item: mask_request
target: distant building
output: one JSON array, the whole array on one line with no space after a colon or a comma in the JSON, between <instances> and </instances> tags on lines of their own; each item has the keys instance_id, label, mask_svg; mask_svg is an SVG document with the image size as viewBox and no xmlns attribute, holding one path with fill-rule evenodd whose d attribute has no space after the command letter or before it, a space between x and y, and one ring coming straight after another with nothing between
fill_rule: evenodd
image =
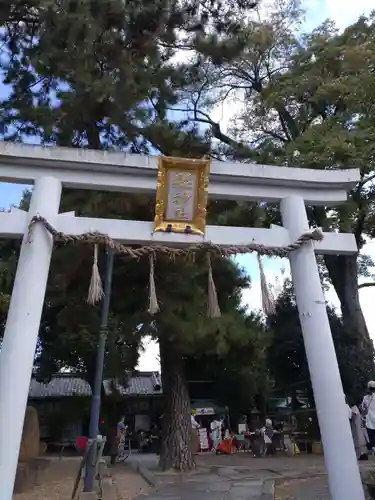
<instances>
[{"instance_id":1,"label":"distant building","mask_svg":"<svg viewBox=\"0 0 375 500\"><path fill-rule=\"evenodd\" d=\"M50 382L45 384L37 381L34 377L31 381L29 393L29 403L37 408L41 427L41 437L43 441L58 443L74 443L78 436L87 435L89 420L92 390L87 381L75 374L60 374L53 377ZM162 388L160 374L156 372L135 372L129 378L126 385L109 379L103 382L103 395L101 420L104 426L107 420L119 419L124 415L127 423L132 430L148 430L152 422L158 419L162 411Z\"/></svg>"}]
</instances>

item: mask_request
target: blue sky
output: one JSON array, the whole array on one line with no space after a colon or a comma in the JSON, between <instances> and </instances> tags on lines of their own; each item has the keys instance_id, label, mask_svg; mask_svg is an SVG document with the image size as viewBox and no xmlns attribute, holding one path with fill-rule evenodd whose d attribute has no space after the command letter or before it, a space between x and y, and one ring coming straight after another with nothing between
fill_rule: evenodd
<instances>
[{"instance_id":1,"label":"blue sky","mask_svg":"<svg viewBox=\"0 0 375 500\"><path fill-rule=\"evenodd\" d=\"M327 18L334 20L340 30L355 21L362 14L369 14L374 7L374 0L356 0L356 2L345 2L345 8L342 0L306 0L302 3L306 11L304 27L305 32L311 30ZM259 275L255 256L241 256L238 261L252 277L252 287L244 295L244 301L249 304L249 308L260 309L260 298ZM12 204L18 204L25 186L0 183L0 207L8 207ZM375 322L372 318L371 310L374 299L375 289L370 288L361 290L361 303L372 337L375 338ZM158 348L154 343L148 343L145 353L141 357L139 368L148 370L159 369L159 363L157 358ZM266 259L265 264L266 274L269 281L274 281L276 277L281 277L281 269L285 268L286 274L290 274L287 260L273 259ZM334 292L330 291L327 296L328 300L338 307L338 301ZM371 242L364 250L375 258L375 244ZM0 99L6 97L8 90L5 86L0 84Z\"/></svg>"},{"instance_id":2,"label":"blue sky","mask_svg":"<svg viewBox=\"0 0 375 500\"><path fill-rule=\"evenodd\" d=\"M13 204L17 204L21 199L22 193L26 186L22 185L13 184L5 183L0 183L0 208L6 208ZM0 100L6 98L9 94L9 89L0 83Z\"/></svg>"},{"instance_id":3,"label":"blue sky","mask_svg":"<svg viewBox=\"0 0 375 500\"><path fill-rule=\"evenodd\" d=\"M20 201L22 193L26 186L13 184L0 183L0 202L1 208L6 208L13 204L16 204Z\"/></svg>"}]
</instances>

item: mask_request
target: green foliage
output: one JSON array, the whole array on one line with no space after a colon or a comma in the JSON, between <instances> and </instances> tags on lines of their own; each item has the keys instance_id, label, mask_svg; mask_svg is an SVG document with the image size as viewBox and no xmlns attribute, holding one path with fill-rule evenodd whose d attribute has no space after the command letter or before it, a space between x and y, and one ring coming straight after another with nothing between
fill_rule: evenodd
<instances>
[{"instance_id":1,"label":"green foliage","mask_svg":"<svg viewBox=\"0 0 375 500\"><path fill-rule=\"evenodd\" d=\"M262 369L262 345L260 341L261 326L249 319L240 307L242 289L249 285L248 277L230 260L212 258L212 263L222 316L219 320L207 320L207 265L204 255L198 255L195 262L175 261L157 257L155 274L156 290L162 312L153 319L146 313L148 296L149 263L147 258L136 261L116 254L114 270L105 375L118 377L136 365L139 343L143 335L150 334L155 336L166 335L180 355L199 356L199 352L223 360L234 357L234 366L246 349L247 364L243 366L250 384L257 386L258 370ZM100 315L100 306L93 308L86 303L86 299L92 266L92 248L83 243L72 245L58 245L54 252L40 332L39 356L37 360L40 378L48 378L59 369L69 367L81 372L91 381L93 376ZM72 210L78 206L77 215L97 217L151 219L155 203L151 197L117 195L100 193L90 196L83 192L75 191L64 194L61 210ZM3 242L3 260L4 277L1 289L10 294L20 243ZM104 263L101 253L99 264L103 275ZM26 192L25 201L29 198Z\"/></svg>"},{"instance_id":2,"label":"green foliage","mask_svg":"<svg viewBox=\"0 0 375 500\"><path fill-rule=\"evenodd\" d=\"M307 361L292 283L286 279L282 292L278 298L276 306L276 314L268 319L268 325L271 331L272 337L267 353L267 363L275 384L274 390L292 394L301 389L312 399L312 393ZM357 402L363 394L367 383L375 374L373 358L371 350L362 352L358 350L355 332L348 332L344 327L341 319L333 309L327 306L327 310L339 365L340 371L345 393Z\"/></svg>"},{"instance_id":3,"label":"green foliage","mask_svg":"<svg viewBox=\"0 0 375 500\"><path fill-rule=\"evenodd\" d=\"M229 29L231 20L237 19L236 2L211 2L206 7L194 0L166 2L162 0L155 2L139 1L125 2L118 0L73 2L68 0L61 2L37 0L0 6L3 82L9 86L11 94L0 102L0 131L6 140L18 141L28 137L48 145L95 148L147 153L151 146L164 154L200 157L210 151L209 137L202 136L193 122L167 120L167 109L176 103L180 92L193 72L189 61L176 65L172 60L178 50L192 50L200 44L206 47L233 45L240 27L239 21ZM94 364L100 308L90 308L85 303L91 268L91 253L84 244L71 247L60 247L54 252L40 336L39 374L44 377L65 366L72 366L91 377ZM149 332L156 334L155 325L146 314L148 275L148 261L136 263L116 255L108 346L106 374L112 374L134 365L140 337ZM186 281L190 286L195 276L200 283L195 293L181 285L176 294L179 299L191 304L190 313L187 307L171 300L170 291L180 279L179 266L160 261L156 270L158 291L168 321L174 322L181 316L186 341L181 343L181 351L194 349L195 342L187 332L195 332L201 328L213 338L217 328L203 320L204 298L203 284L204 266L186 266ZM150 198L116 196L99 193L75 192L64 195L62 210L75 210L77 215L152 220L154 200ZM19 245L13 250L8 242L3 257L7 278L12 281L16 264L10 260L18 255ZM225 340L233 318L229 317L221 326L218 345L225 350ZM159 273L165 276L170 272L174 280L164 289L160 286ZM9 288L5 287L2 312L6 312ZM224 288L221 301L224 311L225 295L233 292ZM229 277L233 275L224 263L223 275ZM240 8L249 8L249 3L241 1ZM197 314L192 313L192 306L197 306Z\"/></svg>"},{"instance_id":4,"label":"green foliage","mask_svg":"<svg viewBox=\"0 0 375 500\"><path fill-rule=\"evenodd\" d=\"M320 169L359 167L362 179L349 195L348 201L337 207L309 207L308 212L311 224L321 226L327 231L353 232L360 250L364 247L365 236L374 235L374 129L375 89L372 71L375 51L375 16L363 17L340 34L331 22L326 22L309 34L298 33L301 12L293 1L285 0L276 3L267 18L255 17L247 22L248 35L241 56L221 61L220 66L209 57L196 56L201 73L205 78L203 85L199 79L191 85L186 114L190 119L204 124L217 140L216 154L221 158L231 158L261 163ZM358 291L358 273L371 273L364 265L364 258L359 256L359 267L356 256L325 256L322 260L322 272L334 287L339 298L346 331L356 331L358 338L358 349L373 351L366 324L360 307ZM257 206L230 208L234 215L226 214L226 218L235 219L240 210L242 220L251 222L253 211L257 212L257 225L262 226L277 219L277 210L270 206L260 215ZM213 107L231 102L235 102L239 113L229 121L228 130L225 134L218 123L213 121L209 114ZM372 267L371 259L367 259L367 265Z\"/></svg>"},{"instance_id":5,"label":"green foliage","mask_svg":"<svg viewBox=\"0 0 375 500\"><path fill-rule=\"evenodd\" d=\"M201 45L212 47L236 46L241 24L238 20L238 9L248 9L254 2L233 0L229 2L211 1L206 5L196 0L173 1L159 0L152 2L141 0L126 2L119 0L56 1L52 0L34 1L9 4L0 8L1 38L3 53L1 64L5 83L11 86L10 96L0 102L0 131L7 140L21 140L26 136L37 136L43 143L78 147L131 149L135 152L146 152L150 144L168 154L173 151L194 153L191 138L197 135L194 124L166 121L166 110L177 102L179 92L189 80L192 73L190 62L175 65L171 59L184 51L190 52ZM195 154L205 154L210 147L207 143L205 148L199 147Z\"/></svg>"},{"instance_id":6,"label":"green foliage","mask_svg":"<svg viewBox=\"0 0 375 500\"><path fill-rule=\"evenodd\" d=\"M117 0L58 1L40 0L12 4L0 7L1 40L4 51L1 66L4 81L10 88L10 95L0 102L0 133L6 140L21 141L26 138L50 145L148 153L155 150L168 155L200 157L210 151L210 134L201 135L196 125L189 120L169 119L167 110L182 100L184 91L193 82L203 78L189 59L191 50L197 50L219 62L217 53L227 61L236 56L243 46L247 35L243 34L240 11L255 5L245 0L211 1L205 4L195 0L154 1L140 0L128 2ZM220 323L206 319L207 272L205 260L199 256L196 263L156 261L156 287L162 311L155 319L146 315L148 276L148 261L135 262L116 256L106 361L106 375L119 374L135 363L137 346L142 335L149 332L173 348L175 359L201 350L223 357L236 337L243 338L249 321L238 307L240 292L248 281L230 261L224 259L213 262L222 315ZM90 274L91 256L84 245L59 247L54 253L40 334L39 369L41 377L65 366L73 366L92 379L100 308L89 308L84 302ZM62 209L76 211L77 215L143 219L152 220L153 200L141 197L76 192L65 197ZM176 64L177 50L186 51L185 62ZM183 384L181 373L169 374L169 380L178 379ZM171 404L178 400L165 390ZM177 411L171 411L170 418L176 423ZM188 443L188 435L174 441ZM191 429L186 414L184 429ZM188 408L188 401L182 401L180 408Z\"/></svg>"},{"instance_id":7,"label":"green foliage","mask_svg":"<svg viewBox=\"0 0 375 500\"><path fill-rule=\"evenodd\" d=\"M197 352L185 358L187 377L194 387L202 381L206 381L207 392L204 396L215 398L222 407L227 405L230 409L232 416L247 413L254 405L255 397L261 393L265 398L269 391L271 384L270 378L266 363L266 358L269 334L257 317L248 315L245 326L240 329L233 330L233 334L227 339L225 351L213 353L209 351Z\"/></svg>"}]
</instances>

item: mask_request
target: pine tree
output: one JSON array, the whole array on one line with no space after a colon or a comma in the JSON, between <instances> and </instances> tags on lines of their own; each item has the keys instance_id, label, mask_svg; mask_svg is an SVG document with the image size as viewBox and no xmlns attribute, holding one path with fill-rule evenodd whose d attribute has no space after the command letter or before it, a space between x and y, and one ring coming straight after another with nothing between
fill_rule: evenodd
<instances>
[{"instance_id":1,"label":"pine tree","mask_svg":"<svg viewBox=\"0 0 375 500\"><path fill-rule=\"evenodd\" d=\"M170 121L166 111L182 98L185 87L199 76L189 61L180 65L172 64L176 51L220 47L232 56L244 45L237 41L241 26L235 2L211 2L205 7L193 0L183 2L145 1L51 1L45 0L2 6L0 12L3 23L2 41L7 52L2 62L4 81L10 88L10 95L0 103L0 127L5 140L32 140L51 145L148 153L153 149L168 155L200 157L210 151L210 137L201 135L195 124L185 120ZM218 284L218 291L224 315L219 323L206 319L206 266L198 259L196 264L167 262L161 258L156 262L157 291L163 311L153 320L146 316L145 309L148 280L148 262L136 263L116 256L111 326L115 341L129 346L132 354L137 344L137 334L150 333L160 340L163 383L166 405L164 424L164 444L161 457L162 468L188 469L194 466L190 443L189 401L183 362L184 354L202 349L225 353L230 336L246 336L251 340L251 331L242 311L237 308L240 289L245 283L231 263L225 260L216 261L214 271L225 280ZM92 258L83 246L61 248L54 252L48 299L41 332L41 367L47 359L56 367L63 360L76 366L80 362L82 349L86 352L98 320L98 311L88 311L82 304ZM75 192L63 196L63 208L82 214L151 220L154 201L150 198ZM55 336L65 331L70 333L63 350L56 349ZM129 340L131 332L135 334L134 343ZM93 369L85 362L84 370ZM120 356L120 366L124 366L124 359ZM77 317L81 329L77 333ZM249 6L241 2L243 9Z\"/></svg>"},{"instance_id":2,"label":"pine tree","mask_svg":"<svg viewBox=\"0 0 375 500\"><path fill-rule=\"evenodd\" d=\"M313 404L313 396L301 328L298 315L293 286L291 280L286 280L276 303L276 314L268 318L268 324L271 339L267 350L268 354L268 365L277 390L292 395L297 390L303 390ZM364 353L358 351L356 337L345 329L343 322L332 307L327 306L327 311L330 323L338 361L340 372L345 394L355 401L359 401L363 394L363 389L369 379L373 378L375 373L372 352L368 351Z\"/></svg>"}]
</instances>

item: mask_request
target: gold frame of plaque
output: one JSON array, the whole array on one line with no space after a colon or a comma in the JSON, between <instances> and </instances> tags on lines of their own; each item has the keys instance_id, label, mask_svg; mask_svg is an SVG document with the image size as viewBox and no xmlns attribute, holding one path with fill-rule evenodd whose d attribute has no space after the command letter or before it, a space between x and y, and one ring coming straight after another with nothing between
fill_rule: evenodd
<instances>
[{"instance_id":1,"label":"gold frame of plaque","mask_svg":"<svg viewBox=\"0 0 375 500\"><path fill-rule=\"evenodd\" d=\"M154 231L173 232L192 234L204 235L206 223L208 188L211 161L207 159L188 159L176 157L165 157L163 156L158 158L158 170L154 227ZM168 206L170 202L170 177L171 173L176 178L180 188L183 189L183 185L187 185L185 193L176 193L175 197L185 200L184 206L190 201L189 188L190 183L190 192L193 192L194 198L191 203L190 210L190 216L186 217L184 211L184 207L179 206L175 210L175 216L178 211L182 212L181 218L177 217L169 217L168 210ZM171 188L177 188L172 185Z\"/></svg>"}]
</instances>

